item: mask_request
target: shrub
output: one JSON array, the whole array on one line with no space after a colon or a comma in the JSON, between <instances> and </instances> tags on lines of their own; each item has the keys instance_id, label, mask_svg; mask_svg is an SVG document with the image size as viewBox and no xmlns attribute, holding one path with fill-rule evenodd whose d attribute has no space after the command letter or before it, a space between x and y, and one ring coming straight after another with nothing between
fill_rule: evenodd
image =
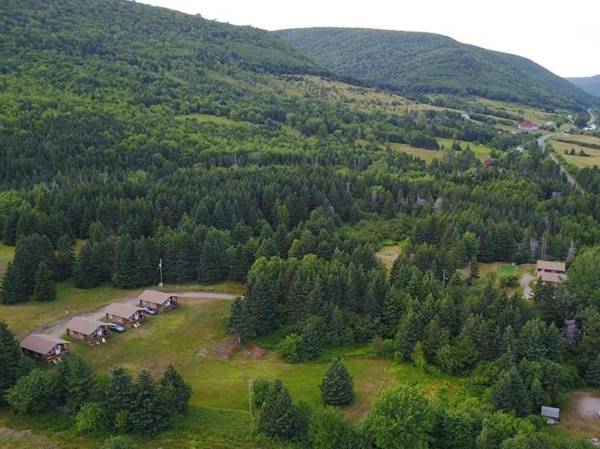
<instances>
[{"instance_id":1,"label":"shrub","mask_svg":"<svg viewBox=\"0 0 600 449\"><path fill-rule=\"evenodd\" d=\"M80 434L84 434L91 435L101 433L107 429L107 417L103 405L96 402L91 402L84 405L79 411L75 417L75 431Z\"/></svg>"},{"instance_id":2,"label":"shrub","mask_svg":"<svg viewBox=\"0 0 600 449\"><path fill-rule=\"evenodd\" d=\"M280 355L283 360L289 363L297 363L305 360L304 340L302 336L295 334L290 334L281 341L278 346L278 350Z\"/></svg>"}]
</instances>

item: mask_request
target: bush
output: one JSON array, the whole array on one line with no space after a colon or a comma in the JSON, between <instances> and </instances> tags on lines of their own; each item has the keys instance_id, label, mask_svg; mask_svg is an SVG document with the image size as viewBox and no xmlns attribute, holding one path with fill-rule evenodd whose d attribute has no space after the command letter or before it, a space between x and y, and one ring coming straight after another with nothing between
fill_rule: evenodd
<instances>
[{"instance_id":1,"label":"bush","mask_svg":"<svg viewBox=\"0 0 600 449\"><path fill-rule=\"evenodd\" d=\"M261 409L267 397L272 386L272 382L264 378L258 377L253 380L250 387L249 404L252 412L256 411Z\"/></svg>"},{"instance_id":2,"label":"bush","mask_svg":"<svg viewBox=\"0 0 600 449\"><path fill-rule=\"evenodd\" d=\"M7 402L16 414L28 415L32 415L40 413L46 410L54 399L52 393L54 391L55 379L51 372L39 369L36 369L27 375L20 378L17 382L8 392L6 396Z\"/></svg>"},{"instance_id":3,"label":"bush","mask_svg":"<svg viewBox=\"0 0 600 449\"><path fill-rule=\"evenodd\" d=\"M285 361L289 363L297 363L305 360L305 355L304 340L302 336L295 334L290 334L281 341L278 346L278 350L281 358Z\"/></svg>"},{"instance_id":4,"label":"bush","mask_svg":"<svg viewBox=\"0 0 600 449\"><path fill-rule=\"evenodd\" d=\"M75 431L80 434L91 435L104 432L107 428L107 417L103 405L95 402L91 402L84 405L80 410L75 417Z\"/></svg>"}]
</instances>

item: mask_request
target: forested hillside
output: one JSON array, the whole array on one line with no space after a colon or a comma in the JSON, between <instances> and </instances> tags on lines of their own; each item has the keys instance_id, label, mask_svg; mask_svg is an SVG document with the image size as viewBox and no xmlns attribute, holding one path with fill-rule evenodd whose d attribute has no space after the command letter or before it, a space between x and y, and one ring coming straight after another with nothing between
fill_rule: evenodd
<instances>
[{"instance_id":1,"label":"forested hillside","mask_svg":"<svg viewBox=\"0 0 600 449\"><path fill-rule=\"evenodd\" d=\"M544 108L577 108L599 103L596 99L540 66L522 57L488 50L470 45L465 45L445 36L426 33L342 28L309 28L303 29L280 30L277 34L328 69L345 78L381 87L394 89L405 94L447 93L461 96L474 95L494 99L519 102Z\"/></svg>"},{"instance_id":2,"label":"forested hillside","mask_svg":"<svg viewBox=\"0 0 600 449\"><path fill-rule=\"evenodd\" d=\"M600 197L580 194L566 183L557 166L539 149L533 134L512 132L519 115L483 106L466 119L460 110L419 103L394 95L320 78L321 68L273 35L256 29L235 27L135 3L115 0L3 3L0 10L0 108L0 241L15 253L2 275L1 318L33 331L22 315L54 302L61 318L68 309L64 289L76 290L81 312L101 305L98 293L104 289L142 289L159 283L158 264L162 258L166 287L233 282L247 294L231 302L231 313L206 312L181 302L182 309L101 346L85 348L73 340L74 364L38 371L22 358L13 330L0 324L0 380L0 424L35 430L61 447L97 448L111 432L132 433L138 448L167 447L393 449L401 436L407 447L497 449L519 448L588 449L561 429L551 435L533 415L542 404L561 405L573 387L600 385L600 322L596 268L600 258ZM276 379L252 379L250 393L244 374L271 373L276 364L288 375L300 363L315 378L317 360L360 354L354 365L381 364L388 379L368 379L355 425L318 402L313 409ZM573 283L535 288L533 301L525 301L516 281L480 276L479 268L500 263L527 267L538 259L569 260ZM341 363L335 362L321 391L325 403L336 405L353 401L352 381ZM226 409L202 402L222 393L205 384L215 376L238 394L242 409ZM157 384L146 372L133 381L126 370L95 374L82 360L97 368L103 360L137 370L134 355L155 369ZM228 340L216 342L250 355L207 349L204 337L197 336L198 318L215 334L230 332ZM389 241L403 248L389 271L380 262L375 251ZM397 370L409 368L418 377L434 378L434 388L419 392ZM572 103L539 91L531 100L552 107ZM562 336L566 320L574 320L581 334L567 343ZM166 353L154 352L153 338L169 329ZM160 398L177 398L166 412ZM191 392L180 371L202 392ZM334 391L341 378L344 389L341 399ZM378 396L389 385L401 387ZM417 413L419 426L408 425Z\"/></svg>"},{"instance_id":3,"label":"forested hillside","mask_svg":"<svg viewBox=\"0 0 600 449\"><path fill-rule=\"evenodd\" d=\"M586 91L596 96L600 97L600 75L590 77L572 78L568 78L568 80L577 86Z\"/></svg>"}]
</instances>

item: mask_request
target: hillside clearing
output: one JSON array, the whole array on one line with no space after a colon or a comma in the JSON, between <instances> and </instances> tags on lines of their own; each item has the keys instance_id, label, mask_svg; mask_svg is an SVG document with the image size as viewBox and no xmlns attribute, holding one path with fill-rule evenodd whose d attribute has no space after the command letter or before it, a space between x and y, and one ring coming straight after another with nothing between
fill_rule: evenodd
<instances>
[{"instance_id":1,"label":"hillside clearing","mask_svg":"<svg viewBox=\"0 0 600 449\"><path fill-rule=\"evenodd\" d=\"M396 260L403 250L402 245L398 244L391 245L384 245L378 252L377 250L376 256L383 264L388 273L390 272Z\"/></svg>"},{"instance_id":2,"label":"hillside clearing","mask_svg":"<svg viewBox=\"0 0 600 449\"><path fill-rule=\"evenodd\" d=\"M470 142L452 139L438 138L438 143L442 146L447 150L451 149L454 142L458 143L461 147L464 150L468 148L481 160L484 160L490 157L491 153L493 150L492 148L486 145L481 144L474 142Z\"/></svg>"},{"instance_id":3,"label":"hillside clearing","mask_svg":"<svg viewBox=\"0 0 600 449\"><path fill-rule=\"evenodd\" d=\"M552 140L551 144L555 152L563 158L569 164L579 168L591 167L600 165L600 150L578 145L575 143L569 143ZM573 150L575 151L575 155L567 154Z\"/></svg>"},{"instance_id":4,"label":"hillside clearing","mask_svg":"<svg viewBox=\"0 0 600 449\"><path fill-rule=\"evenodd\" d=\"M578 390L571 393L568 404L561 417L560 429L572 436L588 438L596 438L600 437L600 419L599 415L600 409L600 390L585 389L587 390Z\"/></svg>"}]
</instances>

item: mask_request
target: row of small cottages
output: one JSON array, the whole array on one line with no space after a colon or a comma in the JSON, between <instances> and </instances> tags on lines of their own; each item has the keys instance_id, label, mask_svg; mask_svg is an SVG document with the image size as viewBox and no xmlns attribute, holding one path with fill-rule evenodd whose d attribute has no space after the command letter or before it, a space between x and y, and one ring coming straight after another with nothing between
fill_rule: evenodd
<instances>
[{"instance_id":1,"label":"row of small cottages","mask_svg":"<svg viewBox=\"0 0 600 449\"><path fill-rule=\"evenodd\" d=\"M115 322L126 326L135 327L142 324L146 319L144 309L149 308L163 312L173 309L177 304L177 297L171 294L147 290L138 297L138 306L120 303L113 303L106 308L105 315L106 320L111 323ZM23 352L43 362L49 363L57 360L64 354L69 352L69 342L52 336L41 334L31 334L20 344ZM110 336L109 323L81 317L74 317L66 325L66 332L69 337L91 345L105 343Z\"/></svg>"}]
</instances>

